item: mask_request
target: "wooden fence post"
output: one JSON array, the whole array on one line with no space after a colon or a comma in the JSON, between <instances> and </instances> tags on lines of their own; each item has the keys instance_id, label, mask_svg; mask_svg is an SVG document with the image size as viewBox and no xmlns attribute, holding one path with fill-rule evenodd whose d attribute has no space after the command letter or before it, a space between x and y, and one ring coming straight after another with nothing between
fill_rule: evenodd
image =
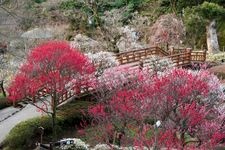
<instances>
[{"instance_id":1,"label":"wooden fence post","mask_svg":"<svg viewBox=\"0 0 225 150\"><path fill-rule=\"evenodd\" d=\"M142 58L139 62L139 69L142 70L144 66L144 64Z\"/></svg>"},{"instance_id":2,"label":"wooden fence post","mask_svg":"<svg viewBox=\"0 0 225 150\"><path fill-rule=\"evenodd\" d=\"M68 98L68 94L66 90L65 96L65 100L69 99Z\"/></svg>"},{"instance_id":3,"label":"wooden fence post","mask_svg":"<svg viewBox=\"0 0 225 150\"><path fill-rule=\"evenodd\" d=\"M170 43L166 42L166 51L170 50L169 49L169 44Z\"/></svg>"},{"instance_id":4,"label":"wooden fence post","mask_svg":"<svg viewBox=\"0 0 225 150\"><path fill-rule=\"evenodd\" d=\"M170 48L169 52L171 56L172 55L173 55L175 50L173 46L171 47Z\"/></svg>"},{"instance_id":5,"label":"wooden fence post","mask_svg":"<svg viewBox=\"0 0 225 150\"><path fill-rule=\"evenodd\" d=\"M205 49L203 54L204 54L203 58L204 56L204 59L203 61L206 61L206 58L207 50Z\"/></svg>"},{"instance_id":6,"label":"wooden fence post","mask_svg":"<svg viewBox=\"0 0 225 150\"><path fill-rule=\"evenodd\" d=\"M153 55L157 55L158 50L159 52L160 47L155 47L155 54Z\"/></svg>"},{"instance_id":7,"label":"wooden fence post","mask_svg":"<svg viewBox=\"0 0 225 150\"><path fill-rule=\"evenodd\" d=\"M34 104L36 101L36 100L35 96L33 96L32 101Z\"/></svg>"},{"instance_id":8,"label":"wooden fence post","mask_svg":"<svg viewBox=\"0 0 225 150\"><path fill-rule=\"evenodd\" d=\"M191 59L192 55L191 57L192 48L187 48L186 50L188 54L188 59L189 65L191 63L192 57Z\"/></svg>"},{"instance_id":9,"label":"wooden fence post","mask_svg":"<svg viewBox=\"0 0 225 150\"><path fill-rule=\"evenodd\" d=\"M155 51L156 55L160 56L160 51L163 49L159 47L156 47L156 53Z\"/></svg>"}]
</instances>

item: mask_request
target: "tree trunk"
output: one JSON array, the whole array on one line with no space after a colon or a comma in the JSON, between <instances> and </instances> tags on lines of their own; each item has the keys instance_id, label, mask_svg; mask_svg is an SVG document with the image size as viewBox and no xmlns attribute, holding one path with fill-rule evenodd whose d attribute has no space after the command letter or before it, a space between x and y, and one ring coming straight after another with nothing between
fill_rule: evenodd
<instances>
[{"instance_id":1,"label":"tree trunk","mask_svg":"<svg viewBox=\"0 0 225 150\"><path fill-rule=\"evenodd\" d=\"M55 142L57 137L56 132L56 113L57 101L57 97L58 99L56 92L54 92L52 98L52 138L53 142Z\"/></svg>"},{"instance_id":2,"label":"tree trunk","mask_svg":"<svg viewBox=\"0 0 225 150\"><path fill-rule=\"evenodd\" d=\"M219 51L219 47L217 35L216 28L216 21L214 20L212 20L206 28L207 36L207 44L208 52L212 54L218 53Z\"/></svg>"},{"instance_id":3,"label":"tree trunk","mask_svg":"<svg viewBox=\"0 0 225 150\"><path fill-rule=\"evenodd\" d=\"M120 148L121 144L122 136L125 135L125 129L127 124L128 123L124 122L123 126L119 132L115 131L114 135L113 144L119 146Z\"/></svg>"},{"instance_id":4,"label":"tree trunk","mask_svg":"<svg viewBox=\"0 0 225 150\"><path fill-rule=\"evenodd\" d=\"M182 149L183 150L185 146L185 133L186 132L182 131L181 135L180 139L181 137Z\"/></svg>"},{"instance_id":5,"label":"tree trunk","mask_svg":"<svg viewBox=\"0 0 225 150\"><path fill-rule=\"evenodd\" d=\"M2 81L4 80L0 81L0 88L2 92L4 97L6 97L6 93L4 87L4 81Z\"/></svg>"},{"instance_id":6,"label":"tree trunk","mask_svg":"<svg viewBox=\"0 0 225 150\"><path fill-rule=\"evenodd\" d=\"M56 115L53 111L52 116L52 134L53 132L52 139L54 143L56 140Z\"/></svg>"}]
</instances>

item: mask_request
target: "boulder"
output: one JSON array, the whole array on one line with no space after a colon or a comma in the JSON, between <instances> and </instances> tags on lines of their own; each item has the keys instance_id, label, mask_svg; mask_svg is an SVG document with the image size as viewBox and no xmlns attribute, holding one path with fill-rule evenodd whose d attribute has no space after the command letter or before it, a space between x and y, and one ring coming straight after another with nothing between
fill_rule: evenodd
<instances>
[{"instance_id":1,"label":"boulder","mask_svg":"<svg viewBox=\"0 0 225 150\"><path fill-rule=\"evenodd\" d=\"M21 35L21 37L24 43L25 51L24 51L26 55L28 53L30 49L34 48L35 46L48 40L50 40L54 39L55 35L55 31L53 29L49 28L45 27L47 28L35 28L25 32Z\"/></svg>"},{"instance_id":2,"label":"boulder","mask_svg":"<svg viewBox=\"0 0 225 150\"><path fill-rule=\"evenodd\" d=\"M52 31L46 28L35 28L26 32L21 35L22 38L33 39L49 39L54 37L54 35Z\"/></svg>"},{"instance_id":3,"label":"boulder","mask_svg":"<svg viewBox=\"0 0 225 150\"><path fill-rule=\"evenodd\" d=\"M71 46L74 48L76 48L80 50L85 53L90 53L88 52L95 53L102 51L106 51L107 47L106 44L105 44L101 42L96 41L86 36L81 34L77 34L74 38L73 42L72 40L71 42Z\"/></svg>"}]
</instances>

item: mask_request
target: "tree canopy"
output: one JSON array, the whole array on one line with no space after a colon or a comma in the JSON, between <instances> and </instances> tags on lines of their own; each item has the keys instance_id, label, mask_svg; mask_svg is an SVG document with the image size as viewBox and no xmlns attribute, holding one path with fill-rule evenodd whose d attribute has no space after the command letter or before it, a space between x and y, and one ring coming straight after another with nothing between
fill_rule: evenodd
<instances>
[{"instance_id":1,"label":"tree canopy","mask_svg":"<svg viewBox=\"0 0 225 150\"><path fill-rule=\"evenodd\" d=\"M94 69L90 64L87 58L77 50L72 49L68 43L52 41L41 45L31 50L31 52L27 58L27 62L22 65L19 70L10 86L8 90L9 94L9 99L15 101L20 100L28 96L34 96L37 92L42 86L48 86L49 91L50 93L62 91L65 87L63 86L74 77L87 73L91 73Z\"/></svg>"},{"instance_id":2,"label":"tree canopy","mask_svg":"<svg viewBox=\"0 0 225 150\"><path fill-rule=\"evenodd\" d=\"M42 101L45 107L41 107L32 102L32 104L46 113L50 114L52 116L53 134L53 139L57 138L56 137L55 127L56 113L56 108L59 103L60 94L61 94L67 90L67 84L73 80L73 88L74 92L80 92L80 83L81 78L85 80L85 74L91 74L95 70L93 66L87 57L77 50L72 48L67 42L57 41L51 41L38 46L31 50L30 54L28 55L27 60L20 68L14 79L8 89L9 97L8 95L9 100L14 101L26 100L35 97L39 90L45 88L50 96L51 98L49 105L51 107L51 111L47 110L48 100Z\"/></svg>"},{"instance_id":3,"label":"tree canopy","mask_svg":"<svg viewBox=\"0 0 225 150\"><path fill-rule=\"evenodd\" d=\"M155 146L160 149L162 148L193 149L211 149L218 145L225 137L225 132L223 123L223 117L224 113L218 104L223 101L223 93L219 86L219 80L213 75L206 71L194 72L182 69L173 69L165 71L154 76L149 76L143 72L136 73L130 81L118 87L112 91L107 93L108 96L111 92L111 98L102 97L98 104L90 108L89 112L100 125L106 130L104 134L105 139L112 139L112 135L114 135L114 144L126 143L126 141L131 141L136 146L151 148ZM115 136L115 133L119 133L121 136ZM114 87L115 82L110 86Z\"/></svg>"}]
</instances>

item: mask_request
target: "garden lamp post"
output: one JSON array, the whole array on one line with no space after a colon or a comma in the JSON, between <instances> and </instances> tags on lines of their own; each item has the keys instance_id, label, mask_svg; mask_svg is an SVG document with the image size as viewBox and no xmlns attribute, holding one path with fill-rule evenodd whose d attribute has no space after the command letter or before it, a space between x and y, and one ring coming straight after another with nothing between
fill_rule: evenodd
<instances>
[{"instance_id":1,"label":"garden lamp post","mask_svg":"<svg viewBox=\"0 0 225 150\"><path fill-rule=\"evenodd\" d=\"M44 127L41 126L39 127L38 128L40 132L40 142L42 145L44 131Z\"/></svg>"}]
</instances>

